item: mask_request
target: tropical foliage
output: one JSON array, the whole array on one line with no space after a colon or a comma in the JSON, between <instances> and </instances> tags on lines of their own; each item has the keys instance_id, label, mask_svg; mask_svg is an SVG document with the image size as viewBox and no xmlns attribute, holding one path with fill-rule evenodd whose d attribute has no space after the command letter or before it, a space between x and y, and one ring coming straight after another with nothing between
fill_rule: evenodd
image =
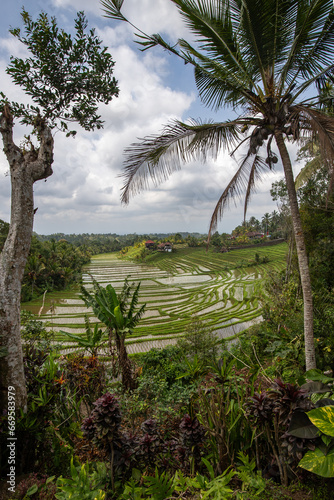
<instances>
[{"instance_id":1,"label":"tropical foliage","mask_svg":"<svg viewBox=\"0 0 334 500\"><path fill-rule=\"evenodd\" d=\"M107 327L111 354L113 355L114 349L113 344L115 345L122 374L122 382L125 390L134 388L134 382L130 361L127 354L125 343L125 337L131 333L133 329L139 322L145 310L145 304L137 308L140 284L129 283L127 278L121 291L118 295L113 286L109 284L104 288L96 281L93 280L94 292L89 292L85 287L81 286L82 298L87 306L92 308L94 313L101 322Z\"/></svg>"},{"instance_id":2,"label":"tropical foliage","mask_svg":"<svg viewBox=\"0 0 334 500\"><path fill-rule=\"evenodd\" d=\"M176 121L167 125L162 134L148 137L128 149L125 165L125 182L122 198L126 204L131 195L147 188L149 176L157 183L191 159L205 160L208 155L217 158L218 153L225 148L234 154L243 145L244 154L237 171L223 192L212 215L209 232L213 232L230 198L238 195L245 189L245 214L249 200L258 180L267 169L271 170L278 161L273 145L278 148L285 176L296 244L304 303L305 360L307 369L315 367L312 293L306 253L290 157L286 145L288 141L297 142L303 137L317 137L322 156L330 166L334 162L334 120L320 108L320 101L316 90L313 100L304 97L306 90L315 92L315 82L333 70L332 52L334 47L334 16L332 2L328 0L278 2L274 0L249 2L172 0L196 40L192 43L182 39L171 45L159 35L146 35L139 29L139 42L144 50L156 46L161 46L194 67L195 82L204 105L217 109L228 105L240 110L239 117L230 121L214 123L203 123L199 120L186 123ZM106 17L129 22L121 11L123 1L102 0Z\"/></svg>"},{"instance_id":3,"label":"tropical foliage","mask_svg":"<svg viewBox=\"0 0 334 500\"><path fill-rule=\"evenodd\" d=\"M32 237L35 211L34 202L34 183L51 176L54 156L54 140L53 133L56 128L66 133L66 136L75 136L76 131L72 124L77 123L86 131L102 128L103 122L97 111L101 103L108 104L118 93L117 82L113 75L114 60L93 30L87 31L88 24L84 12L79 12L75 21L74 36L58 27L57 20L42 12L35 21L23 7L21 14L23 29L13 28L9 31L24 47L25 59L12 56L6 70L15 84L21 87L29 100L24 103L17 103L0 91L0 131L3 143L3 150L9 165L11 184L11 214L9 231L0 256L0 308L2 312L0 317L1 331L6 333L0 339L8 354L0 358L1 376L0 404L5 407L7 395L4 388L12 384L16 387L16 403L18 408L26 409L27 397L21 348L19 313L22 283ZM24 140L19 147L14 141L14 119L29 129ZM33 291L36 272L41 270L39 262L35 260L30 262Z\"/></svg>"},{"instance_id":4,"label":"tropical foliage","mask_svg":"<svg viewBox=\"0 0 334 500\"><path fill-rule=\"evenodd\" d=\"M306 377L315 381L304 384L305 376L297 385L277 379L272 383L261 365L245 366L241 360L243 348L232 355L225 351L220 359L217 355L210 364L202 363L201 371L179 377L190 365L194 366L199 352L204 352L204 347L184 356L183 347L170 347L164 350L156 350L137 357L136 364L140 367L138 388L124 394L120 385L103 376L103 370L96 357L69 356L58 361L41 356L36 349L33 359L25 361L28 370L34 370L29 378L29 412L18 419L20 439L18 469L26 474L13 498L35 495L39 498L49 498L48 491L56 498L88 498L120 499L180 498L261 498L271 500L278 496L291 499L303 495L316 499L319 491L326 499L332 487L324 481L331 475L333 421L332 378L326 377L319 371L307 372ZM325 478L320 485L311 473L298 467L304 467ZM297 484L293 477L302 479L303 486ZM1 427L6 428L6 418L2 418ZM0 447L5 458L5 447Z\"/></svg>"},{"instance_id":5,"label":"tropical foliage","mask_svg":"<svg viewBox=\"0 0 334 500\"><path fill-rule=\"evenodd\" d=\"M83 275L82 298L96 319L85 317L83 335L74 330L64 334L76 343L74 354L62 354L55 341L64 338L43 322L45 316L38 317L22 312L23 362L28 394L28 412L16 412L16 471L18 483L12 498L118 500L214 499L311 499L332 498L334 470L333 311L333 217L330 172L326 164L316 169L297 193L310 268L314 306L317 368L305 372L303 332L303 304L296 252L292 243L269 247L219 252L222 237L217 233L210 253L185 245L182 234L175 234L173 242L184 246L173 254L153 252L146 256L151 268L119 260L112 273L106 255L95 259L95 278ZM65 286L56 272L43 283L38 280L58 261L66 270L73 258L79 271L81 263L77 246L56 237L54 241L41 243L34 239L27 289L36 294L45 286ZM230 304L234 316L248 319L262 308L263 321L227 340L213 333L221 327ZM164 339L175 344L128 357L125 341L145 341L142 336L159 338L161 324L179 328ZM0 471L5 478L8 473L8 441L13 414L4 412L0 417ZM272 190L281 201L279 219L288 225L290 215L286 183L278 182ZM253 218L238 227L236 233L243 238L249 228L266 230L275 217L265 213L261 222ZM302 78L317 69L307 56L313 43L304 38ZM144 302L159 285L159 295L152 298L150 307L156 308L155 326L147 327L153 316L144 319ZM193 9L200 4L206 8L217 3L174 0L176 4ZM136 283L123 282L122 273L136 268ZM109 337L109 356L101 357L101 345L104 341L105 327ZM308 12L309 29L319 18L319 12ZM258 273L266 284L253 297ZM288 1L276 5L279 12L291 6L292 24L294 10ZM278 60L290 86L288 63ZM262 58L266 55L265 48L272 48L271 41L264 36ZM112 2L119 18L122 0ZM326 12L327 3L314 1L321 12ZM122 380L114 368L117 357L120 364ZM190 47L183 44L182 58L190 54ZM7 234L8 227L4 222L0 227L0 234ZM211 282L206 289L202 283L203 276ZM250 67L256 68L249 47ZM251 2L241 2L246 13ZM311 2L299 2L306 10ZM287 266L282 262L288 248ZM305 21L305 15L301 11L299 21ZM233 99L231 91L222 97ZM295 44L302 43L297 32ZM235 1L234 10L242 5ZM263 21L271 14L263 13Z\"/></svg>"},{"instance_id":6,"label":"tropical foliage","mask_svg":"<svg viewBox=\"0 0 334 500\"><path fill-rule=\"evenodd\" d=\"M61 290L66 289L69 285L79 281L83 265L90 261L90 254L83 248L76 248L71 244L65 240L57 242L51 240L43 243L38 240L37 237L33 237L31 246L24 274L22 285L22 301L26 301L41 295L46 291Z\"/></svg>"}]
</instances>

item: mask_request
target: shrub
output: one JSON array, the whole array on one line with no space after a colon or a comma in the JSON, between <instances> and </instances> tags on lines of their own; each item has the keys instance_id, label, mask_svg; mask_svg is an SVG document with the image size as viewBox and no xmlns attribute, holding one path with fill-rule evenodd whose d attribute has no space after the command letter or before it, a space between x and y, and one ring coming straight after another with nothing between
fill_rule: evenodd
<instances>
[{"instance_id":1,"label":"shrub","mask_svg":"<svg viewBox=\"0 0 334 500\"><path fill-rule=\"evenodd\" d=\"M64 370L64 374L66 381L66 386L73 391L76 391L78 397L83 397L89 411L91 410L93 402L105 391L106 385L106 374L104 364L99 361L98 357L92 356L86 358L83 353L75 353L66 357L66 358L62 365Z\"/></svg>"},{"instance_id":2,"label":"shrub","mask_svg":"<svg viewBox=\"0 0 334 500\"><path fill-rule=\"evenodd\" d=\"M161 349L154 348L142 355L139 362L142 364L142 377L148 376L147 377L155 376L166 381L169 386L173 384L182 373L184 370L183 353L179 346L168 346L167 348Z\"/></svg>"},{"instance_id":3,"label":"shrub","mask_svg":"<svg viewBox=\"0 0 334 500\"><path fill-rule=\"evenodd\" d=\"M203 321L198 318L193 318L191 322L187 327L184 337L177 342L177 346L184 354L184 355L192 357L197 356L199 360L203 360L207 363L215 359L218 353L218 347L217 345L218 341L217 337L207 325Z\"/></svg>"},{"instance_id":4,"label":"shrub","mask_svg":"<svg viewBox=\"0 0 334 500\"><path fill-rule=\"evenodd\" d=\"M276 466L279 471L279 476L282 483L286 486L288 483L288 468L287 470L288 457L291 466L298 456L298 449L302 452L305 445L302 439L291 437L286 434L294 412L307 410L313 408L313 403L308 397L307 392L301 389L296 385L284 382L278 379L276 379L272 387L261 393L255 393L245 404L248 419L265 435L267 445L269 444L274 457Z\"/></svg>"},{"instance_id":5,"label":"shrub","mask_svg":"<svg viewBox=\"0 0 334 500\"><path fill-rule=\"evenodd\" d=\"M59 477L57 480L57 493L55 497L58 500L105 500L106 496L105 489L109 482L109 479L106 467L104 463L90 464L84 464L79 467L74 466L72 457L71 462L71 478L67 478Z\"/></svg>"},{"instance_id":6,"label":"shrub","mask_svg":"<svg viewBox=\"0 0 334 500\"><path fill-rule=\"evenodd\" d=\"M31 497L37 500L54 500L56 491L56 485L53 481L54 478L50 478L48 479L46 475L40 475L36 473L31 473L24 479L18 483L15 493L12 498L14 500L21 500L26 498Z\"/></svg>"}]
</instances>

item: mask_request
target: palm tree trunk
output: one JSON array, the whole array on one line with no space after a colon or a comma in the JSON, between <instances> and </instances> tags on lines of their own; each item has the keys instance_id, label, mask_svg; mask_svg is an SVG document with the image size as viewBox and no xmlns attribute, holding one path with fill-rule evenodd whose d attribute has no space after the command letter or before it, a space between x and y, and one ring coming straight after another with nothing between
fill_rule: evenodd
<instances>
[{"instance_id":1,"label":"palm tree trunk","mask_svg":"<svg viewBox=\"0 0 334 500\"><path fill-rule=\"evenodd\" d=\"M131 363L126 350L125 342L125 338L120 334L116 333L116 344L118 352L120 366L122 374L122 385L124 390L133 390L135 387L135 382L133 376L132 370Z\"/></svg>"},{"instance_id":2,"label":"palm tree trunk","mask_svg":"<svg viewBox=\"0 0 334 500\"><path fill-rule=\"evenodd\" d=\"M114 337L114 333L113 328L108 328L109 338L109 349L111 357L112 375L115 379L117 377L118 373L116 355L115 350Z\"/></svg>"},{"instance_id":3,"label":"palm tree trunk","mask_svg":"<svg viewBox=\"0 0 334 500\"><path fill-rule=\"evenodd\" d=\"M304 312L304 328L305 350L305 358L306 370L308 370L316 368L315 349L313 331L313 308L312 289L304 237L299 210L292 168L290 157L286 147L281 130L275 130L275 136L276 142L279 150L284 170L289 199L294 234L296 245L301 282L303 294Z\"/></svg>"}]
</instances>

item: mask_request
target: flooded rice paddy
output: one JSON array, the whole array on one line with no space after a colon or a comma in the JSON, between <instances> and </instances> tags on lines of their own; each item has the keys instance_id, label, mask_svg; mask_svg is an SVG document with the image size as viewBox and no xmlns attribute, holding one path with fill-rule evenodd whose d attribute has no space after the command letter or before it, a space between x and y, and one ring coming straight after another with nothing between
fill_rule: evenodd
<instances>
[{"instance_id":1,"label":"flooded rice paddy","mask_svg":"<svg viewBox=\"0 0 334 500\"><path fill-rule=\"evenodd\" d=\"M263 277L269 268L283 269L284 264L285 246L279 245L269 248L276 256L273 263L261 266L229 270L221 259L208 259L206 263L203 257L197 259L183 257L171 259L168 266L168 256L156 267L119 260L116 254L106 254L93 257L90 264L84 268L83 283L87 289L92 289L92 277L102 285L112 284L120 292L126 276L135 283L141 282L139 305L146 303L146 311L140 323L127 339L128 352L146 351L153 347L162 347L168 344L173 344L185 331L192 317L199 317L222 338L231 336L248 327L261 316L259 301L262 289ZM64 330L76 334L84 333L84 319L87 314L92 325L98 322L91 310L87 309L80 296L79 288L73 291L46 293L44 303L40 300L24 304L22 307L35 313L46 323L47 328L55 331L55 341L63 344L65 353L74 347L59 330Z\"/></svg>"}]
</instances>

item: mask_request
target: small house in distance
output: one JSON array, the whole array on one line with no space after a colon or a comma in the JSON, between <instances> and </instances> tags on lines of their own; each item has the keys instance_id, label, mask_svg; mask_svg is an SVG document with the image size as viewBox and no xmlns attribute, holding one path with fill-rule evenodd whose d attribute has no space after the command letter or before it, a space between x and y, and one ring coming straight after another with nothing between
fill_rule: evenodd
<instances>
[{"instance_id":1,"label":"small house in distance","mask_svg":"<svg viewBox=\"0 0 334 500\"><path fill-rule=\"evenodd\" d=\"M264 237L264 233L256 232L248 232L246 236L250 239L255 239L262 238Z\"/></svg>"},{"instance_id":2,"label":"small house in distance","mask_svg":"<svg viewBox=\"0 0 334 500\"><path fill-rule=\"evenodd\" d=\"M151 249L151 250L155 248L156 245L154 241L150 240L148 240L145 242L145 246L147 249Z\"/></svg>"},{"instance_id":3,"label":"small house in distance","mask_svg":"<svg viewBox=\"0 0 334 500\"><path fill-rule=\"evenodd\" d=\"M172 243L168 242L164 242L166 243L161 243L158 245L158 249L159 251L172 252Z\"/></svg>"}]
</instances>

